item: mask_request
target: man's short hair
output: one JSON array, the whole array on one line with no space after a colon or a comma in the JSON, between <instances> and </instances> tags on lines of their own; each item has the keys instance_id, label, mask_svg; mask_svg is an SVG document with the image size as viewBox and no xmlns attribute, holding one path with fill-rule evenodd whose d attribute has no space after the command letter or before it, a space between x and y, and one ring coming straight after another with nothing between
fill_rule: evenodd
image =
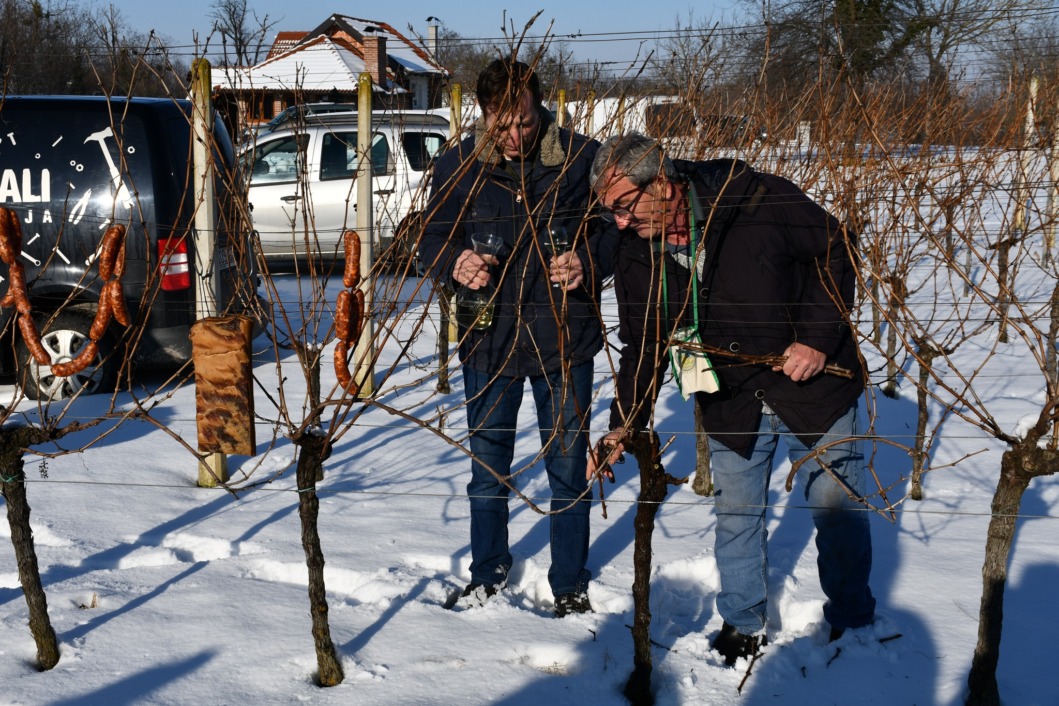
<instances>
[{"instance_id":1,"label":"man's short hair","mask_svg":"<svg viewBox=\"0 0 1059 706\"><path fill-rule=\"evenodd\" d=\"M531 67L523 62L506 59L495 59L478 75L476 92L478 101L482 111L495 115L506 109L510 109L518 106L524 90L529 90L536 106L543 102L539 79Z\"/></svg>"},{"instance_id":2,"label":"man's short hair","mask_svg":"<svg viewBox=\"0 0 1059 706\"><path fill-rule=\"evenodd\" d=\"M590 183L597 192L607 185L599 182L608 171L613 170L628 179L638 188L645 188L662 174L669 180L676 180L678 175L672 162L665 154L659 141L635 132L608 138L598 150L590 172Z\"/></svg>"}]
</instances>

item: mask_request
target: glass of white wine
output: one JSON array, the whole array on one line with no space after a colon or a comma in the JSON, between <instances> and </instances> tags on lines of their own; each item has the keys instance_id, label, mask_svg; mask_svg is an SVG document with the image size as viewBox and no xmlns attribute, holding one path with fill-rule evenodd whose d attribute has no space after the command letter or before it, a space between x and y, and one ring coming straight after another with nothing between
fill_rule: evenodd
<instances>
[{"instance_id":1,"label":"glass of white wine","mask_svg":"<svg viewBox=\"0 0 1059 706\"><path fill-rule=\"evenodd\" d=\"M571 239L565 227L561 225L552 225L547 230L548 241L547 246L552 260L569 251L571 244ZM565 286L565 282L552 282L552 287L561 288Z\"/></svg>"},{"instance_id":2,"label":"glass of white wine","mask_svg":"<svg viewBox=\"0 0 1059 706\"><path fill-rule=\"evenodd\" d=\"M494 303L496 286L492 278L487 283L478 289L462 288L457 299L456 320L461 327L485 330L492 326L494 315ZM491 233L479 233L472 236L473 249L478 255L496 258L503 244L502 238Z\"/></svg>"}]
</instances>

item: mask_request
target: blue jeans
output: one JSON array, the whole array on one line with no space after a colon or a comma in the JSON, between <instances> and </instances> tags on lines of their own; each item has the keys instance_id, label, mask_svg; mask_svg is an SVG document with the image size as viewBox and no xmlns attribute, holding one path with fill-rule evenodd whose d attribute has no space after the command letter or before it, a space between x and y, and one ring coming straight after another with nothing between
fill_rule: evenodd
<instances>
[{"instance_id":1,"label":"blue jeans","mask_svg":"<svg viewBox=\"0 0 1059 706\"><path fill-rule=\"evenodd\" d=\"M586 567L589 543L589 503L587 496L582 502L573 502L588 488L585 476L592 386L593 362L570 367L568 375L561 371L529 377L536 408L545 465L551 491L550 510L559 512L549 516L551 561L549 583L555 595L586 591L591 575ZM513 564L508 542L509 490L489 469L504 478L510 474L525 378L498 376L464 366L465 390L472 457L472 475L467 487L471 513L471 582L485 585L500 584ZM552 429L562 430L553 436Z\"/></svg>"},{"instance_id":2,"label":"blue jeans","mask_svg":"<svg viewBox=\"0 0 1059 706\"><path fill-rule=\"evenodd\" d=\"M714 548L722 585L716 604L722 618L743 634L753 634L765 628L768 568L765 517L770 478L779 435L783 432L792 462L808 455L816 446L857 433L857 406L853 405L814 446L806 447L775 414L763 414L758 432L747 459L711 438L709 442L712 476L716 491L717 528ZM868 512L851 499L835 479L836 475L858 496L864 495L863 457L856 440L829 448L820 459L835 473L834 477L813 460L806 462L797 473L815 525L819 576L825 596L824 617L831 626L842 629L862 627L873 621L875 602L868 584L872 558Z\"/></svg>"}]
</instances>

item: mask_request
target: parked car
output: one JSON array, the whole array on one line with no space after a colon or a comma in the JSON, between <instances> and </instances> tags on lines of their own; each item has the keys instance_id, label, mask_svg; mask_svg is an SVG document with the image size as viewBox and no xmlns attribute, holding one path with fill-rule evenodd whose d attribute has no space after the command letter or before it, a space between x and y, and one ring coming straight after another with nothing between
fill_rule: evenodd
<instances>
[{"instance_id":1,"label":"parked car","mask_svg":"<svg viewBox=\"0 0 1059 706\"><path fill-rule=\"evenodd\" d=\"M282 127L287 127L315 116L336 113L356 113L356 105L348 103L318 102L314 103L303 103L292 105L279 112L270 120L253 124L243 130L239 137L239 144L244 145L254 140L259 135L273 131Z\"/></svg>"},{"instance_id":2,"label":"parked car","mask_svg":"<svg viewBox=\"0 0 1059 706\"><path fill-rule=\"evenodd\" d=\"M348 103L319 102L296 104L288 107L279 113L259 128L258 133L270 132L283 127L289 127L291 123L308 118L335 113L357 113L357 105Z\"/></svg>"},{"instance_id":3,"label":"parked car","mask_svg":"<svg viewBox=\"0 0 1059 706\"><path fill-rule=\"evenodd\" d=\"M358 118L356 112L311 116L274 131L259 134L255 142L244 149L241 160L249 177L248 192L253 223L266 261L286 261L305 258L342 259L342 232L356 227ZM449 139L449 121L446 113L437 110L375 111L372 118L371 164L374 229L371 240L376 258L390 247L397 233L408 234L391 253L400 258L413 257L418 231L414 226L425 204L429 173L436 156Z\"/></svg>"},{"instance_id":4,"label":"parked car","mask_svg":"<svg viewBox=\"0 0 1059 706\"><path fill-rule=\"evenodd\" d=\"M192 186L190 102L165 99L51 96L5 98L0 105L0 203L18 213L24 233L22 256L33 314L45 348L55 363L73 359L87 341L103 284L95 264L95 254L107 226L117 222L127 225L123 294L132 320L129 330L110 324L94 364L78 375L57 378L49 367L36 364L11 322L13 309L0 310L3 335L17 339L0 345L0 369L14 373L27 396L39 399L64 398L83 388L88 392L112 390L126 351L135 370L183 363L191 358L189 330L196 318L195 292L190 270L195 256L192 238L196 205ZM220 313L249 310L256 297L257 279L251 245L252 231L245 219L245 199L232 145L221 120L216 119L214 138L217 170L213 208L218 217L213 261L219 285L217 307ZM7 283L9 266L0 263L0 278Z\"/></svg>"}]
</instances>

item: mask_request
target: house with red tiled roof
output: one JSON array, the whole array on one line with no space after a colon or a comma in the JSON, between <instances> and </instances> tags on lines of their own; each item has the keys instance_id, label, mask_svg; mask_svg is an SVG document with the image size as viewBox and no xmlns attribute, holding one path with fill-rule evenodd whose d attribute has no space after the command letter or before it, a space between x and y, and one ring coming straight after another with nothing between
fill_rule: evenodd
<instances>
[{"instance_id":1,"label":"house with red tiled roof","mask_svg":"<svg viewBox=\"0 0 1059 706\"><path fill-rule=\"evenodd\" d=\"M307 31L279 31L265 60L269 60L280 55L293 48L309 34Z\"/></svg>"},{"instance_id":2,"label":"house with red tiled roof","mask_svg":"<svg viewBox=\"0 0 1059 706\"><path fill-rule=\"evenodd\" d=\"M369 74L372 82L372 102L375 109L435 108L441 105L447 73L434 59L426 47L412 41L385 22L335 14L311 31L280 31L264 61L251 67L221 67L213 71L215 100L232 124L240 128L266 121L292 105L314 102L335 102L357 104L358 79L363 72Z\"/></svg>"}]
</instances>

